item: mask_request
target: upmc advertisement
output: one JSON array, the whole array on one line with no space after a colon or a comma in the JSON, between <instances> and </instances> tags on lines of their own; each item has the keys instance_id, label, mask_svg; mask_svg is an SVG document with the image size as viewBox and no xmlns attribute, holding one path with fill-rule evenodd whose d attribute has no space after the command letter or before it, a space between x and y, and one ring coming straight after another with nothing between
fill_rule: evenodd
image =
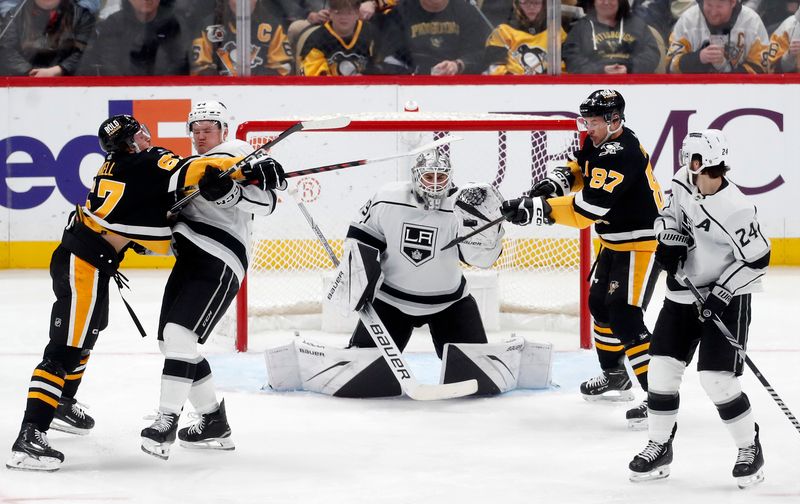
<instances>
[{"instance_id":1,"label":"upmc advertisement","mask_svg":"<svg viewBox=\"0 0 800 504\"><path fill-rule=\"evenodd\" d=\"M450 85L446 86L381 84L377 85L277 85L61 87L8 87L0 90L0 196L0 247L4 256L0 267L47 267L47 255L26 262L13 254L15 242L52 250L74 204L82 203L104 156L96 140L99 123L111 114L130 113L150 127L154 145L164 146L183 156L192 153L186 131L185 120L193 102L215 99L226 103L234 125L245 120L304 118L334 114L402 112L404 104L413 99L423 112L450 112L471 113L502 112L574 115L581 101L599 85L576 84L554 85ZM637 133L644 147L650 152L657 177L665 190L677 166L681 140L689 131L715 127L724 130L730 144L731 180L753 199L763 230L775 243L774 260L778 264L800 264L800 216L793 209L800 194L800 160L797 155L800 138L800 84L643 84L614 86L627 99L626 124ZM326 145L332 162L362 158L351 140L340 152L334 143ZM475 170L471 180L489 179L475 167L457 167L463 171ZM343 223L353 216L350 206L341 207ZM341 198L342 205L351 203Z\"/></svg>"}]
</instances>

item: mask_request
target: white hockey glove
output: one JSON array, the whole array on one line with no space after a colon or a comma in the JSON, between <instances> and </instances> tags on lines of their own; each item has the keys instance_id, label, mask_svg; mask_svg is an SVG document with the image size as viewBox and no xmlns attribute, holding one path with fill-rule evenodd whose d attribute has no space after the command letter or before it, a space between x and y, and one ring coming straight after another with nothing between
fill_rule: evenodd
<instances>
[{"instance_id":1,"label":"white hockey glove","mask_svg":"<svg viewBox=\"0 0 800 504\"><path fill-rule=\"evenodd\" d=\"M556 167L547 177L535 183L527 195L533 197L540 197L538 196L550 197L563 196L569 193L575 180L575 176L568 167Z\"/></svg>"},{"instance_id":2,"label":"white hockey glove","mask_svg":"<svg viewBox=\"0 0 800 504\"><path fill-rule=\"evenodd\" d=\"M198 185L201 196L205 199L212 202L219 208L229 208L237 204L241 197L241 187L228 177L220 177L222 171L217 168L210 166L206 166L204 174L199 181Z\"/></svg>"},{"instance_id":3,"label":"white hockey glove","mask_svg":"<svg viewBox=\"0 0 800 504\"><path fill-rule=\"evenodd\" d=\"M501 216L500 209L503 199L501 193L489 183L469 183L459 188L454 209L454 213L459 220L459 229L458 234L462 236L491 221L495 220ZM502 222L462 242L461 246L471 246L484 249L495 249L504 234Z\"/></svg>"},{"instance_id":4,"label":"white hockey glove","mask_svg":"<svg viewBox=\"0 0 800 504\"><path fill-rule=\"evenodd\" d=\"M532 197L524 197L503 201L501 211L511 223L524 226L533 223L539 226L553 224L554 220L550 217L551 207L543 197L530 198Z\"/></svg>"},{"instance_id":5,"label":"white hockey glove","mask_svg":"<svg viewBox=\"0 0 800 504\"><path fill-rule=\"evenodd\" d=\"M380 263L380 252L375 248L352 239L344 241L342 259L335 272L333 280L327 291L326 298L345 314L350 311L359 311L367 302L371 302L376 288L383 276Z\"/></svg>"}]
</instances>

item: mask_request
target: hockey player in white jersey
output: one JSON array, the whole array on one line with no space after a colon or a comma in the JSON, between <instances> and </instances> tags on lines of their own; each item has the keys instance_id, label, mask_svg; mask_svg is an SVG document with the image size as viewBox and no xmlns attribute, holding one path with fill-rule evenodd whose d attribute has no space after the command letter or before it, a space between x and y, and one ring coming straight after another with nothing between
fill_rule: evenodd
<instances>
[{"instance_id":1,"label":"hockey player in white jersey","mask_svg":"<svg viewBox=\"0 0 800 504\"><path fill-rule=\"evenodd\" d=\"M454 187L449 156L435 151L430 151L419 155L412 170L412 180L386 184L361 208L361 221L352 223L347 233L346 254L357 250L356 243L369 245L380 252L379 260L383 278L374 294L374 308L401 350L405 348L415 327L428 325L437 354L441 358L445 343L486 343L487 339L476 301L469 292L466 280L459 265L459 260L481 268L490 268L501 254L503 230L500 224L448 250L440 251L441 246L461 234L465 234L479 222L483 224L499 215L500 193L489 184L469 184L458 190ZM360 321L350 340L350 347L375 347L374 342ZM367 280L363 300L371 299L376 282Z\"/></svg>"},{"instance_id":2,"label":"hockey player in white jersey","mask_svg":"<svg viewBox=\"0 0 800 504\"><path fill-rule=\"evenodd\" d=\"M758 426L755 422L747 395L742 390L739 378L743 371L744 359L711 321L718 316L742 347L746 348L751 312L751 293L760 291L760 281L769 263L770 243L762 234L756 218L756 207L724 176L728 170L728 143L719 129L690 133L684 140L680 154L682 167L673 178L671 200L655 223L658 243L656 259L668 273L667 294L653 333L650 349L651 357L648 376L649 442L642 452L635 456L629 465L632 482L668 477L673 456L672 443L677 428L676 421L679 404L679 387L685 370L699 346L697 367L701 384L717 408L720 417L730 433L739 451L732 473L742 489L763 480L763 457ZM702 306L696 306L693 294L673 277L679 268L706 298Z\"/></svg>"},{"instance_id":3,"label":"hockey player in white jersey","mask_svg":"<svg viewBox=\"0 0 800 504\"><path fill-rule=\"evenodd\" d=\"M242 168L242 176L252 184L242 185L227 177L220 179L220 169L208 166L199 181L178 180L177 188L198 184L202 198L195 198L180 213L172 228L176 262L165 287L159 324L159 347L165 358L162 376L158 414L153 424L142 430L142 448L145 452L164 459L168 458L170 446L177 436L184 447L234 450L224 402L217 402L209 362L198 353L198 343L203 344L236 295L249 263L251 227L253 215L269 215L274 210L277 199L274 190L287 188L280 164L268 157L258 159ZM228 140L228 114L224 104L214 101L206 101L194 105L188 117L187 126L197 153L207 157L235 157L249 155L254 150L248 143L237 139ZM188 397L199 419L194 425L177 431L179 416Z\"/></svg>"}]
</instances>

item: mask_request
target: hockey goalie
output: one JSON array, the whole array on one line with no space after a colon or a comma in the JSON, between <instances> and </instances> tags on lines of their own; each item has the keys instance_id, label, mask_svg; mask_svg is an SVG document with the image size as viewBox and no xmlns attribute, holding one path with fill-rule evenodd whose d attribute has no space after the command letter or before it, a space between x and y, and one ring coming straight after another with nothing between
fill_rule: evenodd
<instances>
[{"instance_id":1,"label":"hockey goalie","mask_svg":"<svg viewBox=\"0 0 800 504\"><path fill-rule=\"evenodd\" d=\"M460 262L479 268L490 268L500 256L504 231L499 223L447 250L440 250L442 245L500 217L501 193L491 185L471 183L458 188L454 187L450 159L446 154L432 150L418 155L411 172L411 180L387 183L361 208L359 219L349 226L340 264L325 295L341 311L359 311L369 302L402 352L407 345L414 329L427 325L438 357L442 360L440 382L451 383L474 378L478 381L478 395L498 394L519 386L530 388L546 387L549 383L551 348L549 344L534 344L517 337L501 343L488 343L476 300L470 293ZM364 323L360 320L346 349L332 348L301 340L267 351L269 386L276 390L304 389L345 397L379 397L401 395L401 387L379 352Z\"/></svg>"}]
</instances>

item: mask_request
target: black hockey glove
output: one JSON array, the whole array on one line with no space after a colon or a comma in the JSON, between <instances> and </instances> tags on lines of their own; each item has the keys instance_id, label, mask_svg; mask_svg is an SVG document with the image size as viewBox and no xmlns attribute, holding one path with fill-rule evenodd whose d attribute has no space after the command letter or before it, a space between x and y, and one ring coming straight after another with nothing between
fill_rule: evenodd
<instances>
[{"instance_id":1,"label":"black hockey glove","mask_svg":"<svg viewBox=\"0 0 800 504\"><path fill-rule=\"evenodd\" d=\"M699 317L701 321L711 321L715 316L720 317L730 302L733 296L731 292L721 286L714 284L711 289L705 301L699 309Z\"/></svg>"},{"instance_id":2,"label":"black hockey glove","mask_svg":"<svg viewBox=\"0 0 800 504\"><path fill-rule=\"evenodd\" d=\"M229 176L221 177L222 171L217 168L210 166L206 166L204 174L200 180L198 185L201 196L206 200L214 202L219 208L227 208L237 204L241 196L241 189Z\"/></svg>"},{"instance_id":3,"label":"black hockey glove","mask_svg":"<svg viewBox=\"0 0 800 504\"><path fill-rule=\"evenodd\" d=\"M503 201L501 207L501 211L508 221L514 224L521 225L527 225L533 223L540 226L553 224L554 221L550 218L551 207L543 197L532 198L523 196L524 197Z\"/></svg>"},{"instance_id":4,"label":"black hockey glove","mask_svg":"<svg viewBox=\"0 0 800 504\"><path fill-rule=\"evenodd\" d=\"M688 253L689 237L677 231L668 229L660 232L657 236L658 244L655 253L655 260L661 267L665 271L670 275L674 276L677 272L678 268L682 266L687 257Z\"/></svg>"},{"instance_id":5,"label":"black hockey glove","mask_svg":"<svg viewBox=\"0 0 800 504\"><path fill-rule=\"evenodd\" d=\"M252 183L255 183L261 190L284 190L288 187L281 164L271 157L268 157L252 161L244 166L241 170L243 176Z\"/></svg>"},{"instance_id":6,"label":"black hockey glove","mask_svg":"<svg viewBox=\"0 0 800 504\"><path fill-rule=\"evenodd\" d=\"M527 194L532 197L538 197L542 196L549 197L563 196L569 193L574 182L575 176L568 167L556 167L546 178L536 182Z\"/></svg>"}]
</instances>

